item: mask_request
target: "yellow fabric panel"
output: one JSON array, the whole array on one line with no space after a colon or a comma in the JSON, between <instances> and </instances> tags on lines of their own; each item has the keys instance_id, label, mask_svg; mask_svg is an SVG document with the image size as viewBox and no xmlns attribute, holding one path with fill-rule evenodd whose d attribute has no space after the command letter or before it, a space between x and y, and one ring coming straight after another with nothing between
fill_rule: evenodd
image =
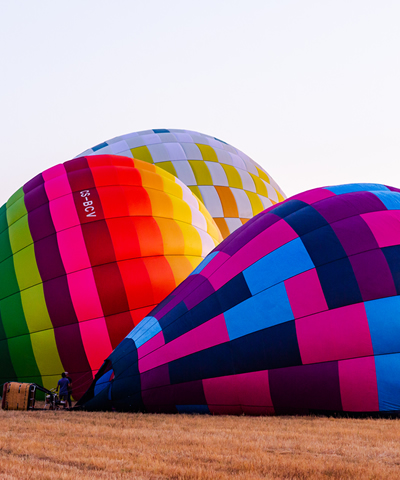
<instances>
[{"instance_id":1,"label":"yellow fabric panel","mask_svg":"<svg viewBox=\"0 0 400 480\"><path fill-rule=\"evenodd\" d=\"M204 161L218 162L218 158L216 153L214 149L211 146L202 144L196 144L200 151L202 155Z\"/></svg>"},{"instance_id":2,"label":"yellow fabric panel","mask_svg":"<svg viewBox=\"0 0 400 480\"><path fill-rule=\"evenodd\" d=\"M63 372L64 369L59 356L53 328L39 332L33 333L31 337L32 346L35 357L35 359L42 377L48 375L54 374L54 372Z\"/></svg>"},{"instance_id":3,"label":"yellow fabric panel","mask_svg":"<svg viewBox=\"0 0 400 480\"><path fill-rule=\"evenodd\" d=\"M50 390L57 387L58 381L61 377L61 373L65 370L64 369L63 367L60 371L61 372L57 375L43 376L42 379L43 383L43 387L48 389Z\"/></svg>"},{"instance_id":4,"label":"yellow fabric panel","mask_svg":"<svg viewBox=\"0 0 400 480\"><path fill-rule=\"evenodd\" d=\"M175 177L172 179L165 177L163 177L163 187L164 191L170 195L172 195L180 199L183 199L183 195L182 186L178 183L176 182L177 178Z\"/></svg>"},{"instance_id":5,"label":"yellow fabric panel","mask_svg":"<svg viewBox=\"0 0 400 480\"><path fill-rule=\"evenodd\" d=\"M174 196L169 196L170 200L173 206L173 219L178 220L189 223L192 223L192 212L190 207L189 204L181 199L177 198Z\"/></svg>"},{"instance_id":6,"label":"yellow fabric panel","mask_svg":"<svg viewBox=\"0 0 400 480\"><path fill-rule=\"evenodd\" d=\"M190 225L186 223L180 222L179 225L181 229L183 235L184 241L184 252L183 252L185 256L196 256L201 257L203 248L202 247L202 242L201 237L199 233L194 226Z\"/></svg>"},{"instance_id":7,"label":"yellow fabric panel","mask_svg":"<svg viewBox=\"0 0 400 480\"><path fill-rule=\"evenodd\" d=\"M285 198L280 192L276 190L279 202L281 202L285 200ZM278 202L272 202L275 204Z\"/></svg>"},{"instance_id":8,"label":"yellow fabric panel","mask_svg":"<svg viewBox=\"0 0 400 480\"><path fill-rule=\"evenodd\" d=\"M243 189L243 184L240 176L236 168L231 165L221 164L226 174L228 181L229 187Z\"/></svg>"},{"instance_id":9,"label":"yellow fabric panel","mask_svg":"<svg viewBox=\"0 0 400 480\"><path fill-rule=\"evenodd\" d=\"M25 318L29 331L32 332L49 329L53 328L46 305L42 283L39 284L20 292L22 305L24 312Z\"/></svg>"},{"instance_id":10,"label":"yellow fabric panel","mask_svg":"<svg viewBox=\"0 0 400 480\"><path fill-rule=\"evenodd\" d=\"M173 273L176 285L177 286L191 274L192 272L202 260L202 257L198 257L174 256L167 256L166 258L170 266Z\"/></svg>"},{"instance_id":11,"label":"yellow fabric panel","mask_svg":"<svg viewBox=\"0 0 400 480\"><path fill-rule=\"evenodd\" d=\"M250 173L251 176L254 182L256 189L256 193L263 196L268 197L268 191L266 186L261 179L253 174Z\"/></svg>"},{"instance_id":12,"label":"yellow fabric panel","mask_svg":"<svg viewBox=\"0 0 400 480\"><path fill-rule=\"evenodd\" d=\"M249 199L252 207L253 217L265 209L262 203L257 194L253 192L245 191L245 192Z\"/></svg>"},{"instance_id":13,"label":"yellow fabric panel","mask_svg":"<svg viewBox=\"0 0 400 480\"><path fill-rule=\"evenodd\" d=\"M132 154L135 159L137 159L153 164L154 162L152 158L151 154L147 146L140 146L142 147L138 147L130 149Z\"/></svg>"},{"instance_id":14,"label":"yellow fabric panel","mask_svg":"<svg viewBox=\"0 0 400 480\"><path fill-rule=\"evenodd\" d=\"M204 204L204 201L199 188L197 185L192 185L194 186L189 186L189 188L196 197Z\"/></svg>"},{"instance_id":15,"label":"yellow fabric panel","mask_svg":"<svg viewBox=\"0 0 400 480\"><path fill-rule=\"evenodd\" d=\"M212 178L209 170L207 166L203 161L195 160L189 160L188 162L190 165L193 171L196 181L198 185L212 185Z\"/></svg>"},{"instance_id":16,"label":"yellow fabric panel","mask_svg":"<svg viewBox=\"0 0 400 480\"><path fill-rule=\"evenodd\" d=\"M150 172L155 173L157 172L157 168L154 164L143 161L139 159L132 159L134 167L135 168L142 170L143 170Z\"/></svg>"},{"instance_id":17,"label":"yellow fabric panel","mask_svg":"<svg viewBox=\"0 0 400 480\"><path fill-rule=\"evenodd\" d=\"M172 197L166 193L158 190L149 189L146 190L150 200L151 204L152 216L155 217L174 218L174 209L172 201Z\"/></svg>"},{"instance_id":18,"label":"yellow fabric panel","mask_svg":"<svg viewBox=\"0 0 400 480\"><path fill-rule=\"evenodd\" d=\"M23 187L22 187L19 189L10 197L6 203L6 207L7 209L11 207L15 202L23 197L24 197Z\"/></svg>"},{"instance_id":19,"label":"yellow fabric panel","mask_svg":"<svg viewBox=\"0 0 400 480\"><path fill-rule=\"evenodd\" d=\"M15 253L33 243L32 237L30 232L27 214L9 227L9 236L12 252Z\"/></svg>"},{"instance_id":20,"label":"yellow fabric panel","mask_svg":"<svg viewBox=\"0 0 400 480\"><path fill-rule=\"evenodd\" d=\"M8 225L10 226L18 220L25 215L27 215L27 211L25 205L23 196L17 200L9 207L7 208L6 212Z\"/></svg>"},{"instance_id":21,"label":"yellow fabric panel","mask_svg":"<svg viewBox=\"0 0 400 480\"><path fill-rule=\"evenodd\" d=\"M177 222L170 219L160 218L155 217L155 220L158 226L161 233L163 243L163 247L164 255L184 255L184 237L180 225L181 222Z\"/></svg>"},{"instance_id":22,"label":"yellow fabric panel","mask_svg":"<svg viewBox=\"0 0 400 480\"><path fill-rule=\"evenodd\" d=\"M36 261L34 249L34 245L32 244L14 254L13 259L14 264L15 268L15 272L20 290L23 290L39 283L42 281L39 273Z\"/></svg>"},{"instance_id":23,"label":"yellow fabric panel","mask_svg":"<svg viewBox=\"0 0 400 480\"><path fill-rule=\"evenodd\" d=\"M157 166L168 172L176 177L178 177L174 166L171 160L166 162L161 162L157 163Z\"/></svg>"},{"instance_id":24,"label":"yellow fabric panel","mask_svg":"<svg viewBox=\"0 0 400 480\"><path fill-rule=\"evenodd\" d=\"M256 168L258 172L260 178L264 180L268 183L270 184L270 180L267 174L262 170L256 166Z\"/></svg>"}]
</instances>

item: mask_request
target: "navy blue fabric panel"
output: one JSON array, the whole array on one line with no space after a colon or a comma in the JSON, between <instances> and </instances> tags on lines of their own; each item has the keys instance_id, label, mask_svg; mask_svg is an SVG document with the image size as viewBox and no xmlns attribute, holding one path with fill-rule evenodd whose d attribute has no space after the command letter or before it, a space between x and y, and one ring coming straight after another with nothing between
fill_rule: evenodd
<instances>
[{"instance_id":1,"label":"navy blue fabric panel","mask_svg":"<svg viewBox=\"0 0 400 480\"><path fill-rule=\"evenodd\" d=\"M221 313L226 311L230 309L236 305L246 300L252 296L244 277L243 273L240 273L215 292L214 296L216 296L220 306Z\"/></svg>"},{"instance_id":2,"label":"navy blue fabric panel","mask_svg":"<svg viewBox=\"0 0 400 480\"><path fill-rule=\"evenodd\" d=\"M300 237L321 227L328 225L328 223L323 216L319 213L311 206L307 206L301 209L294 213L285 217L285 220Z\"/></svg>"},{"instance_id":3,"label":"navy blue fabric panel","mask_svg":"<svg viewBox=\"0 0 400 480\"><path fill-rule=\"evenodd\" d=\"M308 233L301 237L303 243L315 266L317 267L342 258L347 257L346 253L343 247L332 228L329 224L317 230L309 233Z\"/></svg>"},{"instance_id":4,"label":"navy blue fabric panel","mask_svg":"<svg viewBox=\"0 0 400 480\"><path fill-rule=\"evenodd\" d=\"M138 355L136 347L134 342L130 339L125 338L117 347L108 358L111 361L115 376L116 379L120 379L137 375L139 375L138 364Z\"/></svg>"},{"instance_id":5,"label":"navy blue fabric panel","mask_svg":"<svg viewBox=\"0 0 400 480\"><path fill-rule=\"evenodd\" d=\"M159 319L159 324L162 330L166 329L170 324L174 323L176 319L181 317L186 314L188 310L184 302L182 301L171 310Z\"/></svg>"},{"instance_id":6,"label":"navy blue fabric panel","mask_svg":"<svg viewBox=\"0 0 400 480\"><path fill-rule=\"evenodd\" d=\"M317 272L324 295L329 309L337 308L355 303L359 303L363 301L361 293L353 270L349 260L347 257L343 259L317 267Z\"/></svg>"},{"instance_id":7,"label":"navy blue fabric panel","mask_svg":"<svg viewBox=\"0 0 400 480\"><path fill-rule=\"evenodd\" d=\"M201 351L174 361L169 363L169 369L171 384L174 384L199 380L206 378L212 378L220 376L231 375L235 374L230 347L230 341Z\"/></svg>"},{"instance_id":8,"label":"navy blue fabric panel","mask_svg":"<svg viewBox=\"0 0 400 480\"><path fill-rule=\"evenodd\" d=\"M111 384L110 384L99 393L83 403L85 409L92 411L107 411L112 410L112 404L108 397ZM78 403L82 405L82 402Z\"/></svg>"},{"instance_id":9,"label":"navy blue fabric panel","mask_svg":"<svg viewBox=\"0 0 400 480\"><path fill-rule=\"evenodd\" d=\"M308 204L302 201L296 199L292 199L292 200L285 202L281 203L274 207L273 212L273 214L279 216L280 218L284 218L294 213L301 209L309 206Z\"/></svg>"},{"instance_id":10,"label":"navy blue fabric panel","mask_svg":"<svg viewBox=\"0 0 400 480\"><path fill-rule=\"evenodd\" d=\"M400 248L399 244L394 246L386 247L382 248L382 251L385 256L386 260L388 264L396 287L397 295L400 295Z\"/></svg>"},{"instance_id":11,"label":"navy blue fabric panel","mask_svg":"<svg viewBox=\"0 0 400 480\"><path fill-rule=\"evenodd\" d=\"M142 399L140 387L140 378L138 374L129 378L129 382L127 379L114 379L111 384L111 403L114 408L119 411L144 411L144 405Z\"/></svg>"},{"instance_id":12,"label":"navy blue fabric panel","mask_svg":"<svg viewBox=\"0 0 400 480\"><path fill-rule=\"evenodd\" d=\"M160 133L170 133L170 131L166 129L153 129L153 132L157 134Z\"/></svg>"},{"instance_id":13,"label":"navy blue fabric panel","mask_svg":"<svg viewBox=\"0 0 400 480\"><path fill-rule=\"evenodd\" d=\"M182 315L178 315L180 312L178 308L181 303L158 321L163 329L163 333L166 344L167 343L195 328L207 321L217 316L249 298L251 294L246 282L242 273L240 273L217 291L189 310ZM179 321L171 321L177 319L179 316Z\"/></svg>"},{"instance_id":14,"label":"navy blue fabric panel","mask_svg":"<svg viewBox=\"0 0 400 480\"><path fill-rule=\"evenodd\" d=\"M282 324L259 331L253 333L236 339L230 342L232 354L235 362L235 374L299 365L302 364L298 345L295 324L294 320Z\"/></svg>"},{"instance_id":15,"label":"navy blue fabric panel","mask_svg":"<svg viewBox=\"0 0 400 480\"><path fill-rule=\"evenodd\" d=\"M216 249L225 253L228 255L232 256L252 239L261 233L269 227L279 221L280 217L269 212L264 211L259 214L248 221L245 229L239 228L229 235Z\"/></svg>"}]
</instances>

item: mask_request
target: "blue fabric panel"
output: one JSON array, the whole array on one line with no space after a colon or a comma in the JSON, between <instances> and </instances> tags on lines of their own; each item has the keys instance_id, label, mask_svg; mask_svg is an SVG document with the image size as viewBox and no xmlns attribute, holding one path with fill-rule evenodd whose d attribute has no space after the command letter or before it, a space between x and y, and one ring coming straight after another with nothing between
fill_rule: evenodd
<instances>
[{"instance_id":1,"label":"blue fabric panel","mask_svg":"<svg viewBox=\"0 0 400 480\"><path fill-rule=\"evenodd\" d=\"M346 253L339 239L330 225L325 226L320 228L301 237L303 243L315 266L317 267L336 260L347 257Z\"/></svg>"},{"instance_id":2,"label":"blue fabric panel","mask_svg":"<svg viewBox=\"0 0 400 480\"><path fill-rule=\"evenodd\" d=\"M382 248L382 251L384 254L392 275L398 296L400 293L400 246L398 245Z\"/></svg>"},{"instance_id":3,"label":"blue fabric panel","mask_svg":"<svg viewBox=\"0 0 400 480\"><path fill-rule=\"evenodd\" d=\"M84 402L84 407L90 410L95 411L97 410L100 411L112 410L112 404L109 399L109 395L111 387L110 383L105 386L108 387L101 390L90 399Z\"/></svg>"},{"instance_id":4,"label":"blue fabric panel","mask_svg":"<svg viewBox=\"0 0 400 480\"><path fill-rule=\"evenodd\" d=\"M385 190L389 191L388 188L380 184L372 184L363 183L359 184L350 184L334 186L326 187L324 188L338 195L348 193L363 191L380 191Z\"/></svg>"},{"instance_id":5,"label":"blue fabric panel","mask_svg":"<svg viewBox=\"0 0 400 480\"><path fill-rule=\"evenodd\" d=\"M397 354L381 355L375 357L375 361L377 380L379 404L379 411L389 411L400 410L400 384L399 380L400 376L400 355L398 352Z\"/></svg>"},{"instance_id":6,"label":"blue fabric panel","mask_svg":"<svg viewBox=\"0 0 400 480\"><path fill-rule=\"evenodd\" d=\"M109 370L96 381L94 389L94 395L96 395L105 388L109 386L110 385L110 381L109 380L112 374L112 370Z\"/></svg>"},{"instance_id":7,"label":"blue fabric panel","mask_svg":"<svg viewBox=\"0 0 400 480\"><path fill-rule=\"evenodd\" d=\"M230 340L288 321L294 319L293 313L287 295L284 283L281 283L254 296L225 312L224 316Z\"/></svg>"},{"instance_id":8,"label":"blue fabric panel","mask_svg":"<svg viewBox=\"0 0 400 480\"><path fill-rule=\"evenodd\" d=\"M153 129L153 132L157 134L160 133L170 133L170 131L165 129Z\"/></svg>"},{"instance_id":9,"label":"blue fabric panel","mask_svg":"<svg viewBox=\"0 0 400 480\"><path fill-rule=\"evenodd\" d=\"M124 339L112 353L109 357L115 374L115 378L119 378L128 377L136 375L139 375L138 366L138 357L137 350L135 346L134 342L129 339Z\"/></svg>"},{"instance_id":10,"label":"blue fabric panel","mask_svg":"<svg viewBox=\"0 0 400 480\"><path fill-rule=\"evenodd\" d=\"M179 321L171 321L178 318L175 313L175 309L170 312L170 317L168 321L168 326L164 328L165 316L159 320L163 328L163 333L166 344L167 343L209 320L217 316L241 302L252 296L242 273L240 273L221 288L188 311L185 312L184 315L180 316Z\"/></svg>"},{"instance_id":11,"label":"blue fabric panel","mask_svg":"<svg viewBox=\"0 0 400 480\"><path fill-rule=\"evenodd\" d=\"M201 351L173 361L169 363L169 369L171 384L183 383L207 378L211 378L228 375L232 375L235 373L230 348L230 343L228 342Z\"/></svg>"},{"instance_id":12,"label":"blue fabric panel","mask_svg":"<svg viewBox=\"0 0 400 480\"><path fill-rule=\"evenodd\" d=\"M365 307L367 315L374 354L377 355L400 352L400 297L396 296L365 302Z\"/></svg>"},{"instance_id":13,"label":"blue fabric panel","mask_svg":"<svg viewBox=\"0 0 400 480\"><path fill-rule=\"evenodd\" d=\"M244 277L252 294L254 295L276 284L315 267L300 238L297 238L286 244L267 255L243 271Z\"/></svg>"},{"instance_id":14,"label":"blue fabric panel","mask_svg":"<svg viewBox=\"0 0 400 480\"><path fill-rule=\"evenodd\" d=\"M165 330L170 324L174 323L176 319L181 317L187 313L188 309L184 302L182 300L180 303L170 310L170 311L160 318L159 323L162 329Z\"/></svg>"},{"instance_id":15,"label":"blue fabric panel","mask_svg":"<svg viewBox=\"0 0 400 480\"><path fill-rule=\"evenodd\" d=\"M291 321L241 337L230 342L230 345L235 363L235 374L293 366L302 364L296 334L295 322Z\"/></svg>"},{"instance_id":16,"label":"blue fabric panel","mask_svg":"<svg viewBox=\"0 0 400 480\"><path fill-rule=\"evenodd\" d=\"M309 207L308 206L308 204L302 201L296 199L292 199L292 200L286 202L280 203L274 207L273 212L273 214L279 216L280 218L284 218L291 214L292 214L303 208Z\"/></svg>"},{"instance_id":17,"label":"blue fabric panel","mask_svg":"<svg viewBox=\"0 0 400 480\"><path fill-rule=\"evenodd\" d=\"M374 193L382 202L388 210L400 210L400 193L396 192L386 191L381 191L379 192L374 192Z\"/></svg>"},{"instance_id":18,"label":"blue fabric panel","mask_svg":"<svg viewBox=\"0 0 400 480\"><path fill-rule=\"evenodd\" d=\"M321 227L328 225L328 223L323 216L319 213L311 206L307 206L294 213L285 217L285 220L299 236L305 235L305 234L313 231Z\"/></svg>"},{"instance_id":19,"label":"blue fabric panel","mask_svg":"<svg viewBox=\"0 0 400 480\"><path fill-rule=\"evenodd\" d=\"M144 411L144 406L141 395L140 384L140 375L130 376L129 379L125 378L119 379L115 378L111 385L111 401L113 406L120 411Z\"/></svg>"},{"instance_id":20,"label":"blue fabric panel","mask_svg":"<svg viewBox=\"0 0 400 480\"><path fill-rule=\"evenodd\" d=\"M160 332L161 332L161 327L157 319L153 317L149 316L144 319L128 334L126 338L130 338L134 341L137 348L141 346Z\"/></svg>"},{"instance_id":21,"label":"blue fabric panel","mask_svg":"<svg viewBox=\"0 0 400 480\"><path fill-rule=\"evenodd\" d=\"M179 413L196 414L211 414L207 405L176 405L176 407Z\"/></svg>"},{"instance_id":22,"label":"blue fabric panel","mask_svg":"<svg viewBox=\"0 0 400 480\"><path fill-rule=\"evenodd\" d=\"M94 152L108 146L109 145L105 142L102 143L97 145L98 146L92 147L93 152Z\"/></svg>"},{"instance_id":23,"label":"blue fabric panel","mask_svg":"<svg viewBox=\"0 0 400 480\"><path fill-rule=\"evenodd\" d=\"M199 274L216 256L219 252L217 251L213 251L200 263L190 275L192 275Z\"/></svg>"},{"instance_id":24,"label":"blue fabric panel","mask_svg":"<svg viewBox=\"0 0 400 480\"><path fill-rule=\"evenodd\" d=\"M343 259L317 267L317 272L324 295L329 309L337 308L355 303L360 303L363 301L357 281L349 259L347 257Z\"/></svg>"}]
</instances>

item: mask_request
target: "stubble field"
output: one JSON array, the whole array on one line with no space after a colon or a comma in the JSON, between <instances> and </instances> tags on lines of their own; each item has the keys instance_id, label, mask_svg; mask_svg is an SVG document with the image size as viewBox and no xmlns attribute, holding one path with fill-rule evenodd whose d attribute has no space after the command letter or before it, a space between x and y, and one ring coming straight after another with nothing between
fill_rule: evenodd
<instances>
[{"instance_id":1,"label":"stubble field","mask_svg":"<svg viewBox=\"0 0 400 480\"><path fill-rule=\"evenodd\" d=\"M318 479L322 478L339 479L391 479L400 478L400 420L378 419L357 419L314 417L247 417L172 415L158 415L51 411L17 412L0 410L0 479L224 479L232 477L247 479Z\"/></svg>"}]
</instances>

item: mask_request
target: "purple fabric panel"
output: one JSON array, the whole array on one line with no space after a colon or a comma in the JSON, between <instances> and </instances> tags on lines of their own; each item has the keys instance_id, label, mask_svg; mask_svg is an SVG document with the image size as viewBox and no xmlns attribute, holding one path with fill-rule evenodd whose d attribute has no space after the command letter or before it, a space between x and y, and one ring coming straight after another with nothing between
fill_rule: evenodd
<instances>
[{"instance_id":1,"label":"purple fabric panel","mask_svg":"<svg viewBox=\"0 0 400 480\"><path fill-rule=\"evenodd\" d=\"M26 194L40 185L44 183L44 178L43 180L42 174L39 174L33 178L26 183L23 187L23 190L25 194Z\"/></svg>"},{"instance_id":2,"label":"purple fabric panel","mask_svg":"<svg viewBox=\"0 0 400 480\"><path fill-rule=\"evenodd\" d=\"M34 245L36 259L41 277L43 282L66 274L60 254L56 235L52 235L38 241Z\"/></svg>"},{"instance_id":3,"label":"purple fabric panel","mask_svg":"<svg viewBox=\"0 0 400 480\"><path fill-rule=\"evenodd\" d=\"M82 342L80 332L79 325L77 324L60 327L54 329L55 337L58 350L64 369L70 373L91 371L91 368L88 362ZM91 378L89 382L90 384Z\"/></svg>"},{"instance_id":4,"label":"purple fabric panel","mask_svg":"<svg viewBox=\"0 0 400 480\"><path fill-rule=\"evenodd\" d=\"M386 210L386 208L380 200L373 194L369 192L356 192L354 193L348 193L325 199L313 205L314 208L330 223L345 219L346 218L364 213L375 211Z\"/></svg>"},{"instance_id":5,"label":"purple fabric panel","mask_svg":"<svg viewBox=\"0 0 400 480\"><path fill-rule=\"evenodd\" d=\"M342 411L338 369L338 362L328 362L317 364L305 365L271 370L268 372L271 397L277 415L282 414L305 413L310 410Z\"/></svg>"},{"instance_id":6,"label":"purple fabric panel","mask_svg":"<svg viewBox=\"0 0 400 480\"><path fill-rule=\"evenodd\" d=\"M400 189L398 188L385 185L390 191L396 192L400 192Z\"/></svg>"},{"instance_id":7,"label":"purple fabric panel","mask_svg":"<svg viewBox=\"0 0 400 480\"><path fill-rule=\"evenodd\" d=\"M43 283L45 298L48 310L54 329L58 327L73 324L78 322L70 295L66 276L62 276Z\"/></svg>"},{"instance_id":8,"label":"purple fabric panel","mask_svg":"<svg viewBox=\"0 0 400 480\"><path fill-rule=\"evenodd\" d=\"M372 232L364 220L359 216L355 216L330 224L341 243L345 251L348 256L378 248L378 244Z\"/></svg>"},{"instance_id":9,"label":"purple fabric panel","mask_svg":"<svg viewBox=\"0 0 400 480\"><path fill-rule=\"evenodd\" d=\"M389 296L395 296L397 293L393 278L385 257L380 248L349 257L353 269L364 301L372 300Z\"/></svg>"},{"instance_id":10,"label":"purple fabric panel","mask_svg":"<svg viewBox=\"0 0 400 480\"><path fill-rule=\"evenodd\" d=\"M247 228L240 228L227 237L228 238L217 247L217 251L222 251L228 255L232 256L252 239L269 227L280 220L281 218L271 213L262 212L245 224Z\"/></svg>"},{"instance_id":11,"label":"purple fabric panel","mask_svg":"<svg viewBox=\"0 0 400 480\"><path fill-rule=\"evenodd\" d=\"M35 242L48 236L53 235L56 233L50 212L49 205L48 203L28 213L28 221L30 232L32 236L34 242Z\"/></svg>"},{"instance_id":12,"label":"purple fabric panel","mask_svg":"<svg viewBox=\"0 0 400 480\"><path fill-rule=\"evenodd\" d=\"M215 292L215 290L208 280L201 276L202 275L197 275L202 282L198 282L198 284L191 284L192 289L191 294L184 299L184 303L189 310L195 306Z\"/></svg>"},{"instance_id":13,"label":"purple fabric panel","mask_svg":"<svg viewBox=\"0 0 400 480\"><path fill-rule=\"evenodd\" d=\"M28 212L30 212L39 207L43 205L48 204L49 201L45 189L44 184L41 185L32 190L25 194L24 199L25 205Z\"/></svg>"},{"instance_id":14,"label":"purple fabric panel","mask_svg":"<svg viewBox=\"0 0 400 480\"><path fill-rule=\"evenodd\" d=\"M158 387L170 385L170 380L168 364L165 364L145 372L140 375L141 387L142 391Z\"/></svg>"},{"instance_id":15,"label":"purple fabric panel","mask_svg":"<svg viewBox=\"0 0 400 480\"><path fill-rule=\"evenodd\" d=\"M174 401L176 405L206 405L206 400L204 392L202 379L197 381L195 381L179 384L177 384L172 386Z\"/></svg>"},{"instance_id":16,"label":"purple fabric panel","mask_svg":"<svg viewBox=\"0 0 400 480\"><path fill-rule=\"evenodd\" d=\"M67 173L83 169L85 169L89 168L87 158L85 157L80 157L76 159L73 159L64 163L64 166Z\"/></svg>"}]
</instances>

